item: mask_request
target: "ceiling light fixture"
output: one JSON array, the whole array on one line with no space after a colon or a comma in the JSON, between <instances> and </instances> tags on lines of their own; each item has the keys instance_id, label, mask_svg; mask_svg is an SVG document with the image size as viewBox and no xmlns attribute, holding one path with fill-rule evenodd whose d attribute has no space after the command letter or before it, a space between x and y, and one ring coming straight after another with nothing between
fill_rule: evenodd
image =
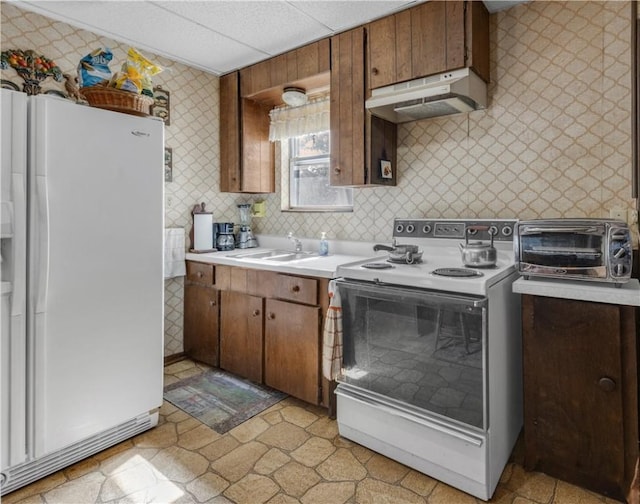
<instances>
[{"instance_id":1,"label":"ceiling light fixture","mask_svg":"<svg viewBox=\"0 0 640 504\"><path fill-rule=\"evenodd\" d=\"M282 99L284 102L286 104L293 107L304 105L307 101L307 96L305 90L301 88L293 87L285 87L282 94Z\"/></svg>"}]
</instances>

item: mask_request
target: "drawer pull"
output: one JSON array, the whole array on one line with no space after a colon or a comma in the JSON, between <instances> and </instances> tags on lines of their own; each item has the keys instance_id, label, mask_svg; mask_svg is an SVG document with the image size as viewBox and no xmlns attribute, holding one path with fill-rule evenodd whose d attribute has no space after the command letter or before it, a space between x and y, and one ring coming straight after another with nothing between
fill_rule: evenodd
<instances>
[{"instance_id":1,"label":"drawer pull","mask_svg":"<svg viewBox=\"0 0 640 504\"><path fill-rule=\"evenodd\" d=\"M379 74L379 70L375 67L373 68L372 69L372 75L377 76Z\"/></svg>"},{"instance_id":2,"label":"drawer pull","mask_svg":"<svg viewBox=\"0 0 640 504\"><path fill-rule=\"evenodd\" d=\"M275 318L275 314L272 312L271 311L268 315L268 317L270 320L274 320Z\"/></svg>"},{"instance_id":3,"label":"drawer pull","mask_svg":"<svg viewBox=\"0 0 640 504\"><path fill-rule=\"evenodd\" d=\"M256 317L254 316L259 316L260 314L260 310L256 309L253 312L253 316Z\"/></svg>"},{"instance_id":4,"label":"drawer pull","mask_svg":"<svg viewBox=\"0 0 640 504\"><path fill-rule=\"evenodd\" d=\"M210 306L214 306L216 305L216 301L215 300L211 300L210 302Z\"/></svg>"},{"instance_id":5,"label":"drawer pull","mask_svg":"<svg viewBox=\"0 0 640 504\"><path fill-rule=\"evenodd\" d=\"M599 379L598 384L601 389L606 392L611 392L616 389L616 384L614 380L608 377L603 377Z\"/></svg>"},{"instance_id":6,"label":"drawer pull","mask_svg":"<svg viewBox=\"0 0 640 504\"><path fill-rule=\"evenodd\" d=\"M197 275L200 279L201 278L203 277L203 273L199 271L198 273L197 271Z\"/></svg>"},{"instance_id":7,"label":"drawer pull","mask_svg":"<svg viewBox=\"0 0 640 504\"><path fill-rule=\"evenodd\" d=\"M292 286L291 290L293 291L291 292L298 293L300 290L300 286L296 285L294 285L295 286Z\"/></svg>"}]
</instances>

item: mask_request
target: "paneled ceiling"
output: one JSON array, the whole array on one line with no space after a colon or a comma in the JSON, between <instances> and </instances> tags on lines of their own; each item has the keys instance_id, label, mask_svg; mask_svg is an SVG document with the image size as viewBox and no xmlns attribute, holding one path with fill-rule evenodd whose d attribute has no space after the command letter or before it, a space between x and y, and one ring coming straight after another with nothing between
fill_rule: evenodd
<instances>
[{"instance_id":1,"label":"paneled ceiling","mask_svg":"<svg viewBox=\"0 0 640 504\"><path fill-rule=\"evenodd\" d=\"M425 0L352 0L348 1L274 0L253 1L237 0L171 0L167 1L145 0L126 1L110 0L98 1L12 0L17 6L133 46L144 52L151 52L202 70L218 75L240 68L408 7ZM523 1L498 0L484 2L491 13Z\"/></svg>"}]
</instances>

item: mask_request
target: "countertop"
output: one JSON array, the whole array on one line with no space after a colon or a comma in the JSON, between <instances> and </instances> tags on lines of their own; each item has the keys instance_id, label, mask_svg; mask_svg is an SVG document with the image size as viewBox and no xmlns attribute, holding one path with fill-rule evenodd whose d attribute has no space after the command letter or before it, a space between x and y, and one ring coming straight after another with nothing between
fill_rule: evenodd
<instances>
[{"instance_id":1,"label":"countertop","mask_svg":"<svg viewBox=\"0 0 640 504\"><path fill-rule=\"evenodd\" d=\"M376 256L386 256L387 252L382 251L378 252L373 252L373 243L363 242L333 241L329 240L329 255L325 256L316 255L311 257L289 262L271 261L263 259L239 258L232 257L240 252L255 253L276 249L289 250L293 251L293 244L289 239L277 236L256 235L260 247L245 249L235 249L231 251L220 251L204 253L187 253L185 259L189 260L215 264L266 270L299 275L326 278L334 278L338 266L359 261ZM304 251L318 252L319 240L301 239Z\"/></svg>"},{"instance_id":2,"label":"countertop","mask_svg":"<svg viewBox=\"0 0 640 504\"><path fill-rule=\"evenodd\" d=\"M640 306L640 282L635 278L617 288L614 284L588 281L574 281L542 278L530 279L520 278L513 283L513 292L532 295L568 299L623 305Z\"/></svg>"},{"instance_id":3,"label":"countertop","mask_svg":"<svg viewBox=\"0 0 640 504\"><path fill-rule=\"evenodd\" d=\"M326 256L314 256L289 262L270 261L264 259L236 258L229 256L238 250L226 252L222 251L207 253L186 253L186 260L215 264L266 270L299 275L327 278L333 278L339 265L364 260L367 256L339 254L330 254ZM256 252L271 250L263 247L249 249Z\"/></svg>"}]
</instances>

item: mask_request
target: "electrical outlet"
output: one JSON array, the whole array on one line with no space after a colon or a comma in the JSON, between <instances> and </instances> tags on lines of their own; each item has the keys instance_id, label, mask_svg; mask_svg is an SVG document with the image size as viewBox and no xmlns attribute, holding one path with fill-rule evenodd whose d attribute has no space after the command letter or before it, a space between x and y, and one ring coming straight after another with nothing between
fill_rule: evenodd
<instances>
[{"instance_id":1,"label":"electrical outlet","mask_svg":"<svg viewBox=\"0 0 640 504\"><path fill-rule=\"evenodd\" d=\"M630 225L637 225L638 223L638 211L634 209L628 209L627 222Z\"/></svg>"},{"instance_id":2,"label":"electrical outlet","mask_svg":"<svg viewBox=\"0 0 640 504\"><path fill-rule=\"evenodd\" d=\"M616 220L620 220L624 222L628 221L627 220L627 213L626 209L618 207L617 207L610 209L610 218Z\"/></svg>"}]
</instances>

